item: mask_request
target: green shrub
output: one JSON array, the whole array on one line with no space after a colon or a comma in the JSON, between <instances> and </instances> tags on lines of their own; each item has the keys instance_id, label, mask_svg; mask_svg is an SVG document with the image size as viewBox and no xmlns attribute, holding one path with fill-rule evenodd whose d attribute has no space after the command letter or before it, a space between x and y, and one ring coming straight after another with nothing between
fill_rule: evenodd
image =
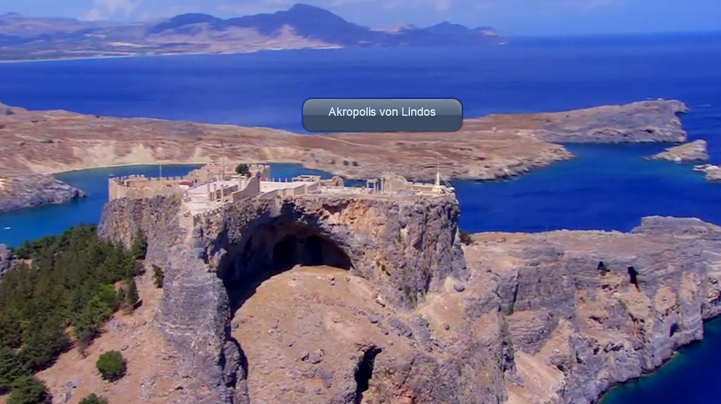
<instances>
[{"instance_id":1,"label":"green shrub","mask_svg":"<svg viewBox=\"0 0 721 404\"><path fill-rule=\"evenodd\" d=\"M83 309L76 317L73 323L75 338L77 339L85 332L89 330L97 332L110 317L117 308L117 298L113 291L113 299L108 302L108 296L102 296L103 292L99 292L89 300Z\"/></svg>"},{"instance_id":2,"label":"green shrub","mask_svg":"<svg viewBox=\"0 0 721 404\"><path fill-rule=\"evenodd\" d=\"M163 287L164 277L164 273L162 269L156 265L153 265L153 278L154 284L156 288L161 288Z\"/></svg>"},{"instance_id":3,"label":"green shrub","mask_svg":"<svg viewBox=\"0 0 721 404\"><path fill-rule=\"evenodd\" d=\"M33 376L23 376L15 381L12 386L12 390L7 400L7 404L49 404L52 402L52 398L44 383Z\"/></svg>"},{"instance_id":4,"label":"green shrub","mask_svg":"<svg viewBox=\"0 0 721 404\"><path fill-rule=\"evenodd\" d=\"M90 346L98 334L98 329L93 328L83 330L80 334L76 336L75 343L76 348L81 355L85 357L85 353L86 349Z\"/></svg>"},{"instance_id":5,"label":"green shrub","mask_svg":"<svg viewBox=\"0 0 721 404\"><path fill-rule=\"evenodd\" d=\"M236 166L235 170L236 174L243 176L246 176L250 174L250 169L249 165L242 163Z\"/></svg>"},{"instance_id":6,"label":"green shrub","mask_svg":"<svg viewBox=\"0 0 721 404\"><path fill-rule=\"evenodd\" d=\"M127 290L125 301L126 311L128 312L132 312L136 306L139 301L139 297L135 280L132 276L126 280Z\"/></svg>"},{"instance_id":7,"label":"green shrub","mask_svg":"<svg viewBox=\"0 0 721 404\"><path fill-rule=\"evenodd\" d=\"M92 393L81 400L79 404L108 404L108 400L103 397L99 396L95 395L97 394Z\"/></svg>"},{"instance_id":8,"label":"green shrub","mask_svg":"<svg viewBox=\"0 0 721 404\"><path fill-rule=\"evenodd\" d=\"M144 259L147 253L147 239L145 235L139 227L134 236L131 251L132 256L136 259Z\"/></svg>"},{"instance_id":9,"label":"green shrub","mask_svg":"<svg viewBox=\"0 0 721 404\"><path fill-rule=\"evenodd\" d=\"M601 275L602 276L604 276L610 272L610 270L608 266L605 262L601 261L602 262L599 262L597 269Z\"/></svg>"},{"instance_id":10,"label":"green shrub","mask_svg":"<svg viewBox=\"0 0 721 404\"><path fill-rule=\"evenodd\" d=\"M460 240L462 244L467 245L472 245L473 241L472 236L468 233L460 229L459 234Z\"/></svg>"},{"instance_id":11,"label":"green shrub","mask_svg":"<svg viewBox=\"0 0 721 404\"><path fill-rule=\"evenodd\" d=\"M96 363L96 366L103 379L109 381L114 381L118 380L124 376L126 371L126 364L124 359L119 351L109 351L101 354Z\"/></svg>"}]
</instances>

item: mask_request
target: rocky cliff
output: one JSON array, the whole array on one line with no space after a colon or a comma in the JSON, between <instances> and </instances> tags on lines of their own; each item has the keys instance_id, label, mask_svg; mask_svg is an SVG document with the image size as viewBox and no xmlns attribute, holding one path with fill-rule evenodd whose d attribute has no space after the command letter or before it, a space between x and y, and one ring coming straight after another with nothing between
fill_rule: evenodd
<instances>
[{"instance_id":1,"label":"rocky cliff","mask_svg":"<svg viewBox=\"0 0 721 404\"><path fill-rule=\"evenodd\" d=\"M510 402L592 403L610 387L656 369L669 359L677 348L703 337L702 321L720 314L721 281L721 228L693 219L651 217L643 220L641 226L629 233L564 231L533 235L505 234L477 235L477 245L465 250L471 268L485 265L493 275L514 351L513 359L520 378L505 380Z\"/></svg>"},{"instance_id":2,"label":"rocky cliff","mask_svg":"<svg viewBox=\"0 0 721 404\"><path fill-rule=\"evenodd\" d=\"M454 197L356 197L319 195L281 199L248 199L199 218L193 230L182 226L183 219L177 210L179 202L164 198L137 200L122 199L110 202L105 208L99 230L102 236L129 244L138 226L147 233L149 244L148 259L166 268L164 292L158 322L167 339L186 358L186 374L194 380L197 394L190 402L247 402L249 395L244 352L230 333L230 321L234 313L262 281L299 265L311 266L326 265L344 269L347 275L373 286L376 301L405 313L423 303L428 295L442 289L448 280L460 286L468 276L457 235L458 204ZM410 335L410 326L396 318L392 325ZM358 366L359 360L372 347L366 347L352 366ZM345 402L355 402L352 393Z\"/></svg>"},{"instance_id":3,"label":"rocky cliff","mask_svg":"<svg viewBox=\"0 0 721 404\"><path fill-rule=\"evenodd\" d=\"M580 231L564 231L536 234L478 234L473 245L460 248L457 233L458 205L453 197L407 197L309 195L280 199L248 199L193 220L184 215L180 202L171 198L113 201L106 206L100 228L102 235L128 243L138 225L144 229L149 238L149 259L166 269L166 280L157 322L166 339L182 356L189 403L404 403L590 403L615 384L634 378L663 364L678 347L703 337L702 322L721 313L721 228L693 219L647 218L631 233Z\"/></svg>"},{"instance_id":4,"label":"rocky cliff","mask_svg":"<svg viewBox=\"0 0 721 404\"><path fill-rule=\"evenodd\" d=\"M44 175L27 175L25 176L16 176L0 179L0 213L13 210L50 204L58 204L84 197L84 192L50 176Z\"/></svg>"}]
</instances>

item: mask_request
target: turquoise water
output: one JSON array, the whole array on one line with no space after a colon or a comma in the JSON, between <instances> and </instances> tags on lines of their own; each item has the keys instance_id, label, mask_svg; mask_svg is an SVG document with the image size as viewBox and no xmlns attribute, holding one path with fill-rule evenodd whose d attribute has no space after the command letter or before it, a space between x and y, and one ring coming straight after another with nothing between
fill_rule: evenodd
<instances>
[{"instance_id":1,"label":"turquoise water","mask_svg":"<svg viewBox=\"0 0 721 404\"><path fill-rule=\"evenodd\" d=\"M378 49L270 52L249 55L122 59L0 65L0 102L33 109L62 108L84 113L118 116L138 116L266 126L303 133L300 117L302 102L313 97L431 97L460 99L467 117L496 113L555 111L660 98L681 99L692 109L682 120L692 139L707 139L712 162L721 163L721 47L721 39L685 40L604 43L576 41L526 44L484 49ZM721 185L706 183L701 174L691 171L691 166L642 160L668 145L604 146L568 146L579 157L512 180L489 183L459 182L455 184L462 210L461 225L466 231L541 231L559 229L631 230L646 215L694 216L721 225ZM706 341L682 351L672 363L653 376L614 390L603 404L706 404L721 396L721 330L718 322L706 324ZM89 192L89 198L69 204L39 208L0 215L0 242L15 245L25 239L56 233L79 222L97 222L107 195L106 183L109 174L143 173L154 176L158 167L124 168L62 174L58 177ZM302 172L297 166L276 166L273 176L285 176L277 170L287 170L288 176ZM182 174L191 167L162 168L165 175ZM444 134L450 143L454 134Z\"/></svg>"}]
</instances>

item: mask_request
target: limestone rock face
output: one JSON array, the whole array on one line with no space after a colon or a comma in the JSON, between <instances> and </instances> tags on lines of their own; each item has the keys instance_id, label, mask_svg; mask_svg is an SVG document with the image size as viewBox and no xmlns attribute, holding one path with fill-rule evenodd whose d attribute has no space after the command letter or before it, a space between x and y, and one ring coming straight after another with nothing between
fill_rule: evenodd
<instances>
[{"instance_id":1,"label":"limestone rock face","mask_svg":"<svg viewBox=\"0 0 721 404\"><path fill-rule=\"evenodd\" d=\"M192 231L181 226L180 202L169 197L139 200L119 199L106 204L99 230L102 236L130 245L137 228L142 228L147 236L149 246L147 259L162 266L166 274L158 323L169 343L176 348L187 364L185 371L195 387L188 403L248 402L248 365L243 365L243 345L236 353L232 347L237 345L229 327L232 312L244 302L248 287L296 265L332 265L370 285L375 291L365 302L370 306L382 305L390 317L397 311L404 313L420 304L433 293L443 289L447 280L454 283L464 282L468 277L457 233L458 204L454 197L361 197L307 195L282 199L248 199L203 216ZM424 350L416 349L420 343L430 347L429 331L423 322L401 316L389 320L388 326L403 342L398 342L397 356L387 355L378 362L380 368L388 369L413 396L426 397L428 403L437 402L437 397L453 397L453 390L429 383L444 369ZM317 374L333 386L345 386L331 402L354 403L357 396L354 370L360 359L388 341L379 340L351 351L358 357L343 371ZM389 391L374 393L380 402L387 402L384 397L398 396L397 383L387 380ZM357 309L370 315L370 309Z\"/></svg>"},{"instance_id":2,"label":"limestone rock face","mask_svg":"<svg viewBox=\"0 0 721 404\"><path fill-rule=\"evenodd\" d=\"M186 233L179 225L180 198L174 197L158 197L143 199L131 199L127 198L114 200L106 204L102 212L98 232L101 237L123 243L127 249L131 247L135 235L138 229L142 230L147 238L148 243L147 260L162 265L167 262L170 248L183 244Z\"/></svg>"},{"instance_id":3,"label":"limestone rock face","mask_svg":"<svg viewBox=\"0 0 721 404\"><path fill-rule=\"evenodd\" d=\"M0 244L0 281L7 271L11 269L13 259L13 255L5 244Z\"/></svg>"},{"instance_id":4,"label":"limestone rock face","mask_svg":"<svg viewBox=\"0 0 721 404\"><path fill-rule=\"evenodd\" d=\"M228 206L220 212L206 216L201 224L202 243L211 266L219 271L219 276L230 282L246 279L258 272L258 268L267 268L270 273L285 270L296 264L311 265L328 265L348 269L352 274L373 282L380 288L384 297L400 307L412 308L420 302L429 291L438 290L447 277L452 276L463 282L468 276L459 242L457 220L460 212L455 197L354 197L326 195L306 195L301 197L282 199L254 199Z\"/></svg>"},{"instance_id":5,"label":"limestone rock face","mask_svg":"<svg viewBox=\"0 0 721 404\"><path fill-rule=\"evenodd\" d=\"M228 296L221 280L216 274L209 272L199 245L193 244L191 231L181 226L180 199L176 197L157 197L144 199L119 199L111 201L104 207L98 231L102 237L130 246L138 228L142 229L148 239L148 249L146 260L160 266L164 272L163 295L157 317L157 323L167 342L175 349L185 365L181 372L189 387L185 403L232 403L234 392L225 385L237 383L239 352L236 356L230 347L226 348L226 332L229 319L229 309ZM235 362L235 369L226 369L226 354L230 356L230 362Z\"/></svg>"},{"instance_id":6,"label":"limestone rock face","mask_svg":"<svg viewBox=\"0 0 721 404\"><path fill-rule=\"evenodd\" d=\"M520 377L516 381L505 379L510 402L592 403L614 383L623 382L659 367L681 346L703 338L702 321L720 314L721 280L721 228L697 220L654 217L647 218L632 233L563 231L531 235L481 235L479 243L466 249L470 267L475 256L492 262L491 271L498 276L498 290L513 346L514 362Z\"/></svg>"},{"instance_id":7,"label":"limestone rock face","mask_svg":"<svg viewBox=\"0 0 721 404\"><path fill-rule=\"evenodd\" d=\"M50 204L57 204L66 202L85 196L84 192L50 176L42 175L27 175L27 176L0 178L0 213L13 210Z\"/></svg>"},{"instance_id":8,"label":"limestone rock face","mask_svg":"<svg viewBox=\"0 0 721 404\"><path fill-rule=\"evenodd\" d=\"M692 142L678 146L672 147L667 149L663 152L657 154L651 157L651 159L658 160L666 160L676 162L685 162L706 161L709 157L707 149L707 142L704 140L697 140Z\"/></svg>"}]
</instances>

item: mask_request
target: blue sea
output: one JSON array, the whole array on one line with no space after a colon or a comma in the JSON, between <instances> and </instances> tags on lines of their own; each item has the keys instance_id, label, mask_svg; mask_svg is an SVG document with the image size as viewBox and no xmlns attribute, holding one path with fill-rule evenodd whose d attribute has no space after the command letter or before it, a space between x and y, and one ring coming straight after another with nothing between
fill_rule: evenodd
<instances>
[{"instance_id":1,"label":"blue sea","mask_svg":"<svg viewBox=\"0 0 721 404\"><path fill-rule=\"evenodd\" d=\"M0 103L34 109L65 109L83 113L125 117L137 116L270 127L304 133L301 123L301 106L306 99L320 97L409 97L458 98L463 104L466 118L495 113L517 113L565 110L659 98L683 100L692 110L682 118L691 139L707 139L713 163L721 161L721 35L685 35L681 36L590 38L511 41L510 45L492 48L305 50L221 56L189 56L0 64ZM512 180L488 183L462 182L454 183L462 209L461 226L465 231L515 231L534 232L558 229L599 229L629 231L646 215L694 216L721 225L721 185L708 183L689 165L642 160L668 145L601 146L595 145L571 146L578 158ZM651 376L615 389L604 399L604 404L715 403L721 391L721 321L707 324L705 341L683 350L670 364ZM57 175L61 179L86 190L89 196L81 201L0 215L0 243L16 245L25 239L56 233L79 222L97 222L107 197L107 176L134 173L156 174L158 167L146 166L84 171ZM274 176L290 176L307 170L289 165L273 166ZM194 166L163 167L164 174L183 174Z\"/></svg>"}]
</instances>

